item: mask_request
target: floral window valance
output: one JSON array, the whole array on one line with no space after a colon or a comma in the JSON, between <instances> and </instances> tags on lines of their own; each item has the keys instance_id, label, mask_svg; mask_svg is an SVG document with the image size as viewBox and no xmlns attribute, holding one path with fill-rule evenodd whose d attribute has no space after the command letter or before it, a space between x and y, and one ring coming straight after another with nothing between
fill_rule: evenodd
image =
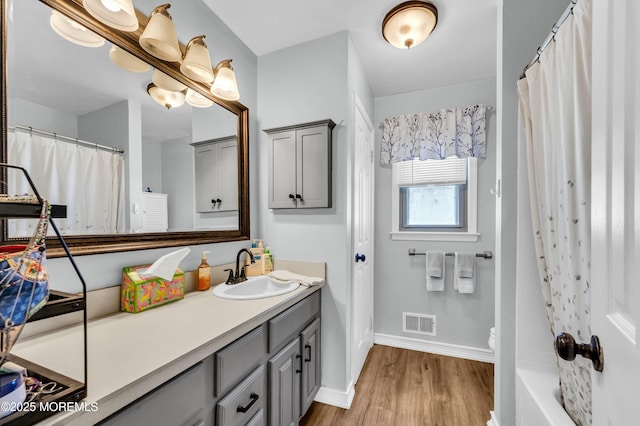
<instances>
[{"instance_id":1,"label":"floral window valance","mask_svg":"<svg viewBox=\"0 0 640 426\"><path fill-rule=\"evenodd\" d=\"M486 157L486 151L486 111L491 108L484 105L476 105L462 108L443 109L433 113L424 113L404 115L385 119L382 123L381 165L416 159L444 159L454 155L459 158L470 157Z\"/></svg>"}]
</instances>

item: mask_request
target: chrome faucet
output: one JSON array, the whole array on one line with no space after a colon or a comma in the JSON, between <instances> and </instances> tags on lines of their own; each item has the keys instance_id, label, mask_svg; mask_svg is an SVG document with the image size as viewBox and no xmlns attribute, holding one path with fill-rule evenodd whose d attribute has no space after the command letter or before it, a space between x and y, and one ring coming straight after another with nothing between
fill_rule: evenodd
<instances>
[{"instance_id":1,"label":"chrome faucet","mask_svg":"<svg viewBox=\"0 0 640 426\"><path fill-rule=\"evenodd\" d=\"M236 259L236 263L235 272L230 269L225 269L225 271L229 271L229 275L226 284L235 284L246 281L247 279L245 272L245 268L244 264L240 269L240 257L242 252L246 252L250 257L250 261L253 265L255 262L253 254L246 248L243 248L238 251Z\"/></svg>"}]
</instances>

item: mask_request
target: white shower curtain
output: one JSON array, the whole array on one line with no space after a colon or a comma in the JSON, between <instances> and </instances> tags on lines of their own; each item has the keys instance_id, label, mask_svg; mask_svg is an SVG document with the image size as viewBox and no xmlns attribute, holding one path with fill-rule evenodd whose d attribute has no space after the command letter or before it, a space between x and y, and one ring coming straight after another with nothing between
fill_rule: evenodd
<instances>
[{"instance_id":1,"label":"white shower curtain","mask_svg":"<svg viewBox=\"0 0 640 426\"><path fill-rule=\"evenodd\" d=\"M542 53L540 60L530 68L518 83L520 107L526 142L533 227L540 280L551 330L554 335L563 331L572 334L579 343L588 342L590 337L590 206L591 94L591 0L580 0L567 20L562 25L554 39ZM591 362L579 356L574 362L558 360L562 398L566 411L578 425L591 425Z\"/></svg>"},{"instance_id":2,"label":"white shower curtain","mask_svg":"<svg viewBox=\"0 0 640 426\"><path fill-rule=\"evenodd\" d=\"M56 223L62 234L93 234L114 233L124 230L124 219L123 155L78 145L27 132L15 131L8 134L8 163L24 167L28 172L40 194L54 204L67 205L67 219L56 219ZM8 193L13 194L33 193L24 175L15 172L9 175L8 184ZM14 237L30 236L33 232L34 221L26 220L10 220L9 225L9 236Z\"/></svg>"}]
</instances>

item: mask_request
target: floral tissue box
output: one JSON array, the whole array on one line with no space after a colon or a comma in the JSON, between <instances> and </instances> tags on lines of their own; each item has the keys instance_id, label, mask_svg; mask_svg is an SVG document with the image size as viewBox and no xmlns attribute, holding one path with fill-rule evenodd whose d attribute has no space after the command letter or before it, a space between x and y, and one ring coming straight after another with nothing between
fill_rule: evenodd
<instances>
[{"instance_id":1,"label":"floral tissue box","mask_svg":"<svg viewBox=\"0 0 640 426\"><path fill-rule=\"evenodd\" d=\"M173 301L182 299L184 296L184 272L178 267L172 281L167 281L158 277L143 278L138 274L138 270L149 267L151 265L137 265L123 268L121 290L121 311L127 312L136 313Z\"/></svg>"}]
</instances>

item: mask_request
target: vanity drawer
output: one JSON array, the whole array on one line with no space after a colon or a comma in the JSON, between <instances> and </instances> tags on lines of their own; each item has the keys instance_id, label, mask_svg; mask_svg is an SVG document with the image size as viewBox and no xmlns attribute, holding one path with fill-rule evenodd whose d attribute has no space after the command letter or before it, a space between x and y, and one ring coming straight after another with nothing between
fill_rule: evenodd
<instances>
[{"instance_id":1,"label":"vanity drawer","mask_svg":"<svg viewBox=\"0 0 640 426\"><path fill-rule=\"evenodd\" d=\"M215 354L215 396L219 395L242 380L250 372L261 363L267 353L267 340L266 325L263 324Z\"/></svg>"},{"instance_id":2,"label":"vanity drawer","mask_svg":"<svg viewBox=\"0 0 640 426\"><path fill-rule=\"evenodd\" d=\"M264 366L261 365L227 395L217 404L217 426L224 426L254 424L262 424L261 422L257 423L256 420L260 420L260 413L266 408L266 388L264 370ZM255 420L254 416L259 416Z\"/></svg>"},{"instance_id":3,"label":"vanity drawer","mask_svg":"<svg viewBox=\"0 0 640 426\"><path fill-rule=\"evenodd\" d=\"M317 291L295 305L268 321L269 333L269 352L272 352L297 334L320 313L320 292Z\"/></svg>"}]
</instances>

